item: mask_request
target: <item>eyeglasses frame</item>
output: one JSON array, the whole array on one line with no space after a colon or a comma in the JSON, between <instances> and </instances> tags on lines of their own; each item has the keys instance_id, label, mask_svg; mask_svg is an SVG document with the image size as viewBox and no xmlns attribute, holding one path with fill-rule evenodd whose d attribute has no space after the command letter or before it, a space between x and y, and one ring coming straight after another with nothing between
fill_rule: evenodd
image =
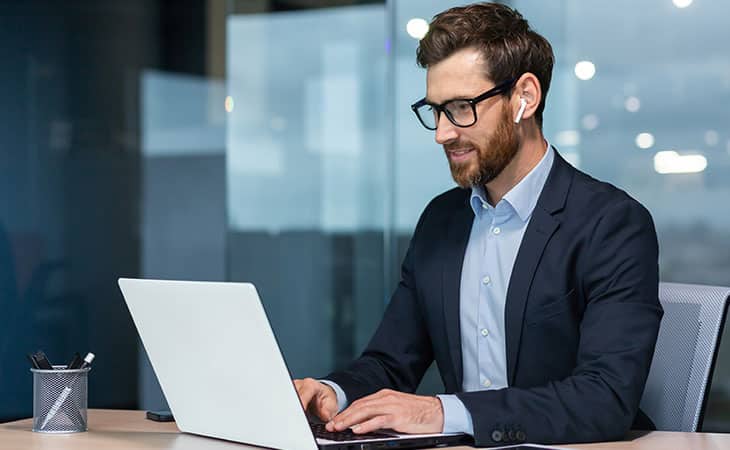
<instances>
[{"instance_id":1,"label":"eyeglasses frame","mask_svg":"<svg viewBox=\"0 0 730 450\"><path fill-rule=\"evenodd\" d=\"M451 123L456 127L465 128L473 126L478 120L476 109L477 104L487 99L510 91L520 77L515 77L499 84L479 95L470 99L451 99L439 104L427 102L425 97L411 105L411 109L417 117L420 123L427 129L433 131L437 129L440 118L440 114L443 112ZM446 108L447 105L456 101L460 101L469 103L472 109L474 119L473 122L467 125L461 125L455 122L454 118ZM420 116L418 109L426 105L430 106L438 112L436 119L436 127L429 127Z\"/></svg>"}]
</instances>

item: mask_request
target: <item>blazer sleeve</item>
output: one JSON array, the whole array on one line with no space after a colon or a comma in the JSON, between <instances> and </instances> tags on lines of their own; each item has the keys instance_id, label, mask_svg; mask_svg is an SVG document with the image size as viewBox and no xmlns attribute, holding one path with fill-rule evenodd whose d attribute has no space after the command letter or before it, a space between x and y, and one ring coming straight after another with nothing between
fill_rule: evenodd
<instances>
[{"instance_id":1,"label":"blazer sleeve","mask_svg":"<svg viewBox=\"0 0 730 450\"><path fill-rule=\"evenodd\" d=\"M338 384L344 391L349 403L360 398L386 388L406 392L415 392L425 372L433 360L433 350L426 323L417 297L414 276L414 254L421 228L429 210L428 206L418 222L402 265L400 281L386 309L376 332L361 356L347 366L344 370L331 373L324 378Z\"/></svg>"},{"instance_id":2,"label":"blazer sleeve","mask_svg":"<svg viewBox=\"0 0 730 450\"><path fill-rule=\"evenodd\" d=\"M605 208L593 225L585 249L577 261L579 278L586 300L586 306L579 326L580 334L575 368L567 378L531 388L510 387L494 391L465 392L457 394L472 415L475 441L478 446L502 444L507 440L524 440L544 443L589 442L621 439L629 429L637 412L649 369L663 312L658 300L658 243L650 214L637 202L627 197Z\"/></svg>"}]
</instances>

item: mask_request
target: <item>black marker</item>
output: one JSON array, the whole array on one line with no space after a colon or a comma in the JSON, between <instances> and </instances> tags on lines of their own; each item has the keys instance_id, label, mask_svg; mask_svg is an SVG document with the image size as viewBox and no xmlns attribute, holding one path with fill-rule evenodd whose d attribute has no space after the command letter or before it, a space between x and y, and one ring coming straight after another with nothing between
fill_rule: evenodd
<instances>
[{"instance_id":1,"label":"black marker","mask_svg":"<svg viewBox=\"0 0 730 450\"><path fill-rule=\"evenodd\" d=\"M54 370L52 365L46 356L44 352L39 350L34 354L32 356L36 363L39 369L46 370Z\"/></svg>"},{"instance_id":2,"label":"black marker","mask_svg":"<svg viewBox=\"0 0 730 450\"><path fill-rule=\"evenodd\" d=\"M78 369L82 363L83 361L80 356L81 355L77 352L76 352L71 360L67 365L66 368L67 370Z\"/></svg>"}]
</instances>

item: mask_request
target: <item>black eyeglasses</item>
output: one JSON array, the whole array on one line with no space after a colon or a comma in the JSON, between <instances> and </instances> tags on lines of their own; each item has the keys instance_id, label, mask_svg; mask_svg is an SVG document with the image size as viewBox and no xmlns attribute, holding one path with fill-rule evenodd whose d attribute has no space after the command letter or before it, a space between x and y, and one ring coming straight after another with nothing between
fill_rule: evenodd
<instances>
[{"instance_id":1,"label":"black eyeglasses","mask_svg":"<svg viewBox=\"0 0 730 450\"><path fill-rule=\"evenodd\" d=\"M411 108L414 112L423 126L429 130L436 130L440 117L440 113L443 111L451 123L458 127L469 127L475 124L477 120L476 105L480 102L494 96L510 91L516 81L520 77L516 77L499 84L476 97L469 99L453 99L440 104L433 104L428 102L424 98L413 104Z\"/></svg>"}]
</instances>

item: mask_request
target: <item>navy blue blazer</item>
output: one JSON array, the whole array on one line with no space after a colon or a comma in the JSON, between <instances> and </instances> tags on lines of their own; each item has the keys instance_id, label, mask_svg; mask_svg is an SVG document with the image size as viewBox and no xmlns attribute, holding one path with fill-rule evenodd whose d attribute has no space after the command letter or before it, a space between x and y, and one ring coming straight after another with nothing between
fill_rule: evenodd
<instances>
[{"instance_id":1,"label":"navy blue blazer","mask_svg":"<svg viewBox=\"0 0 730 450\"><path fill-rule=\"evenodd\" d=\"M558 153L518 250L508 289L505 314L508 389L461 392L463 374L460 335L459 298L462 263L474 216L469 204L470 190L455 188L432 199L420 218L402 265L402 276L375 334L362 355L346 368L325 377L339 384L351 401L385 388L414 393L426 369L435 359L447 393L455 393L472 415L476 445L485 446L520 441L555 443L603 441L621 439L633 424L646 381L663 312L658 300L658 247L656 233L650 214L642 205L614 186L594 179L571 166Z\"/></svg>"}]
</instances>

